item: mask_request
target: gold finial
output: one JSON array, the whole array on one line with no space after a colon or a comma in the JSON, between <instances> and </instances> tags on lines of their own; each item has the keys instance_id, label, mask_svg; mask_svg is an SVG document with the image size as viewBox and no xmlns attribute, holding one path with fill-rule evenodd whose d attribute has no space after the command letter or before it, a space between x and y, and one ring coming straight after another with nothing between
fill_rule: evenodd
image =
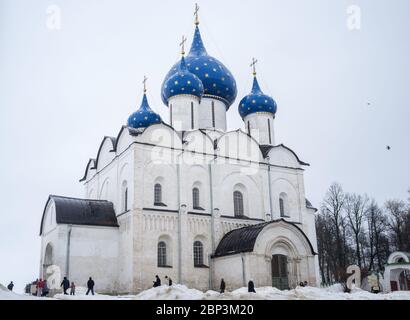
<instances>
[{"instance_id":1,"label":"gold finial","mask_svg":"<svg viewBox=\"0 0 410 320\"><path fill-rule=\"evenodd\" d=\"M146 83L148 79L144 74L144 79L142 83L143 83L143 88L145 94L147 90Z\"/></svg>"},{"instance_id":2,"label":"gold finial","mask_svg":"<svg viewBox=\"0 0 410 320\"><path fill-rule=\"evenodd\" d=\"M255 77L257 73L256 72L256 65L258 62L258 60L254 58L252 58L252 62L250 66L253 68L253 74Z\"/></svg>"},{"instance_id":3,"label":"gold finial","mask_svg":"<svg viewBox=\"0 0 410 320\"><path fill-rule=\"evenodd\" d=\"M182 42L180 43L181 49L181 53L184 57L185 53L185 44L187 40L188 39L184 36L182 36Z\"/></svg>"},{"instance_id":4,"label":"gold finial","mask_svg":"<svg viewBox=\"0 0 410 320\"><path fill-rule=\"evenodd\" d=\"M194 15L195 17L195 25L199 25L199 10L200 8L198 4L196 2L195 7Z\"/></svg>"}]
</instances>

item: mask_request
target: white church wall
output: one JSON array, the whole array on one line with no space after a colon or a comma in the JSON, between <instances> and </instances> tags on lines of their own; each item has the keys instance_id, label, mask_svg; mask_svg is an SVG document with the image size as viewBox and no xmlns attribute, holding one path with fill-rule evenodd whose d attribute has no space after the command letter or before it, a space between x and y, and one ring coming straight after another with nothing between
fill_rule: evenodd
<instances>
[{"instance_id":1,"label":"white church wall","mask_svg":"<svg viewBox=\"0 0 410 320\"><path fill-rule=\"evenodd\" d=\"M177 213L167 212L144 211L142 214L141 225L134 225L134 228L141 227L143 242L141 243L140 250L135 253L133 265L134 271L134 279L136 280L137 290L143 290L151 288L156 274L164 281L165 276L170 276L176 284L178 277L178 228ZM159 241L164 241L167 246L167 252L166 267L159 267L157 251Z\"/></svg>"},{"instance_id":2,"label":"white church wall","mask_svg":"<svg viewBox=\"0 0 410 320\"><path fill-rule=\"evenodd\" d=\"M83 226L72 226L70 243L69 274L69 280L75 282L79 286L86 286L87 279L91 276L96 283L95 290L101 293L117 292L117 270L118 247L118 228ZM62 233L62 238L67 237L67 231Z\"/></svg>"},{"instance_id":3,"label":"white church wall","mask_svg":"<svg viewBox=\"0 0 410 320\"><path fill-rule=\"evenodd\" d=\"M213 270L214 276L213 289L218 291L221 279L224 279L226 286L226 291L231 291L246 285L246 276L244 281L243 258L241 254L236 254L227 256L215 258L213 260Z\"/></svg>"},{"instance_id":4,"label":"white church wall","mask_svg":"<svg viewBox=\"0 0 410 320\"><path fill-rule=\"evenodd\" d=\"M292 172L283 169L281 170L275 170L271 175L271 182L273 215L273 219L285 218L290 221L297 222L301 222L301 208L300 199L298 193L298 184L297 176ZM284 204L284 211L285 217L281 216L280 209L280 200L282 197Z\"/></svg>"},{"instance_id":5,"label":"white church wall","mask_svg":"<svg viewBox=\"0 0 410 320\"><path fill-rule=\"evenodd\" d=\"M132 212L130 211L119 216L118 217L119 228L118 255L117 259L118 273L118 282L117 291L120 293L127 293L132 292L133 288L133 261L134 257L133 242L133 225Z\"/></svg>"},{"instance_id":6,"label":"white church wall","mask_svg":"<svg viewBox=\"0 0 410 320\"><path fill-rule=\"evenodd\" d=\"M188 210L196 212L200 212L211 213L210 202L210 190L208 174L208 167L201 165L194 165L185 169L184 180L183 185L187 186L186 191L183 198L183 203L187 204ZM199 206L204 210L199 210L193 206L193 189L195 188L199 190Z\"/></svg>"},{"instance_id":7,"label":"white church wall","mask_svg":"<svg viewBox=\"0 0 410 320\"><path fill-rule=\"evenodd\" d=\"M219 165L214 170L214 193L217 206L220 210L221 215L234 216L234 207L233 192L238 191L242 193L243 197L244 215L251 218L258 219L265 219L264 214L265 210L263 207L263 192L261 189L260 177L257 175L247 175L241 172L239 166Z\"/></svg>"},{"instance_id":8,"label":"white church wall","mask_svg":"<svg viewBox=\"0 0 410 320\"><path fill-rule=\"evenodd\" d=\"M177 182L177 174L175 166L168 164L157 164L153 161L149 159L149 150L148 152L147 161L144 166L144 171L143 182L144 192L143 201L145 208L153 208L155 207L161 209L176 210L178 209ZM154 190L156 184L161 185L161 203L164 205L155 205Z\"/></svg>"}]
</instances>

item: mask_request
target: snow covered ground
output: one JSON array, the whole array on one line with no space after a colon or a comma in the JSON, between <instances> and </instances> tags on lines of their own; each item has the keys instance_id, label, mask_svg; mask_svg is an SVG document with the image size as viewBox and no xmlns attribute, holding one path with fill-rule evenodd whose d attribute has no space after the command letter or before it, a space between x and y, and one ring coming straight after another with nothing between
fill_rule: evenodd
<instances>
[{"instance_id":1,"label":"snow covered ground","mask_svg":"<svg viewBox=\"0 0 410 320\"><path fill-rule=\"evenodd\" d=\"M266 287L256 288L256 293L248 293L246 288L242 288L222 294L215 291L210 291L204 292L181 285L176 284L171 287L163 286L156 288L152 288L142 292L137 295L113 296L96 294L95 296L89 295L85 296L86 288L77 287L76 296L71 296L60 294L55 295L53 299L66 300L410 300L410 291L397 292L386 294L374 294L358 289L354 289L352 293L343 293L341 285L335 285L328 288L302 287L298 287L295 289L282 291L271 287ZM0 300L20 300L45 299L15 293L11 292L6 288L0 284Z\"/></svg>"}]
</instances>

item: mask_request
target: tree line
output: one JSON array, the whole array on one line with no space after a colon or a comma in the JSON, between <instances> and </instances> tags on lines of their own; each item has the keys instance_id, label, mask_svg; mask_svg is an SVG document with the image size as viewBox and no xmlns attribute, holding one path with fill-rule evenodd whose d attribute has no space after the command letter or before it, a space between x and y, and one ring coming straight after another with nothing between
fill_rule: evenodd
<instances>
[{"instance_id":1,"label":"tree line","mask_svg":"<svg viewBox=\"0 0 410 320\"><path fill-rule=\"evenodd\" d=\"M374 200L365 195L345 192L340 184L334 183L329 188L323 200L316 218L316 225L318 245L318 252L321 280L323 285L346 281L346 269L349 265L356 264L361 268L363 277L373 271L378 272L383 271L389 255L395 251L405 251L410 252L410 189L408 200L388 200L381 206Z\"/></svg>"}]
</instances>

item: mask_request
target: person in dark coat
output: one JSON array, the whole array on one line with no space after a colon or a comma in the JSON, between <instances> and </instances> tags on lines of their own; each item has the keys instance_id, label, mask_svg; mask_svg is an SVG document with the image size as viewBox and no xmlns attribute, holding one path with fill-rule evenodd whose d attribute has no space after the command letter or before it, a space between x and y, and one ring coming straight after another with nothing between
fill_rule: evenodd
<instances>
[{"instance_id":1,"label":"person in dark coat","mask_svg":"<svg viewBox=\"0 0 410 320\"><path fill-rule=\"evenodd\" d=\"M153 287L157 287L161 286L161 281L158 275L154 276L156 277L156 279L153 283Z\"/></svg>"},{"instance_id":2,"label":"person in dark coat","mask_svg":"<svg viewBox=\"0 0 410 320\"><path fill-rule=\"evenodd\" d=\"M226 285L224 280L222 277L220 285L220 292L221 294L224 293Z\"/></svg>"},{"instance_id":3,"label":"person in dark coat","mask_svg":"<svg viewBox=\"0 0 410 320\"><path fill-rule=\"evenodd\" d=\"M168 285L171 286L172 286L173 283L171 278L167 276L165 276L165 279L169 280L168 281Z\"/></svg>"},{"instance_id":4,"label":"person in dark coat","mask_svg":"<svg viewBox=\"0 0 410 320\"><path fill-rule=\"evenodd\" d=\"M70 286L70 283L68 279L66 278L68 277L64 277L64 278L60 286L60 287L62 286L63 287L63 291L65 295L68 295L68 293L66 292Z\"/></svg>"},{"instance_id":5,"label":"person in dark coat","mask_svg":"<svg viewBox=\"0 0 410 320\"><path fill-rule=\"evenodd\" d=\"M12 280L8 286L7 285L8 290L13 291L13 287L14 287L13 281Z\"/></svg>"},{"instance_id":6,"label":"person in dark coat","mask_svg":"<svg viewBox=\"0 0 410 320\"><path fill-rule=\"evenodd\" d=\"M251 292L256 293L254 286L254 283L251 279L248 283L248 292Z\"/></svg>"},{"instance_id":7,"label":"person in dark coat","mask_svg":"<svg viewBox=\"0 0 410 320\"><path fill-rule=\"evenodd\" d=\"M94 280L90 277L88 281L87 280L87 285L88 291L87 289L86 295L88 295L91 290L92 295L94 295L94 284L95 286Z\"/></svg>"},{"instance_id":8,"label":"person in dark coat","mask_svg":"<svg viewBox=\"0 0 410 320\"><path fill-rule=\"evenodd\" d=\"M49 288L47 282L47 280L44 280L43 282L43 286L41 296L44 297L48 295L49 293Z\"/></svg>"}]
</instances>

